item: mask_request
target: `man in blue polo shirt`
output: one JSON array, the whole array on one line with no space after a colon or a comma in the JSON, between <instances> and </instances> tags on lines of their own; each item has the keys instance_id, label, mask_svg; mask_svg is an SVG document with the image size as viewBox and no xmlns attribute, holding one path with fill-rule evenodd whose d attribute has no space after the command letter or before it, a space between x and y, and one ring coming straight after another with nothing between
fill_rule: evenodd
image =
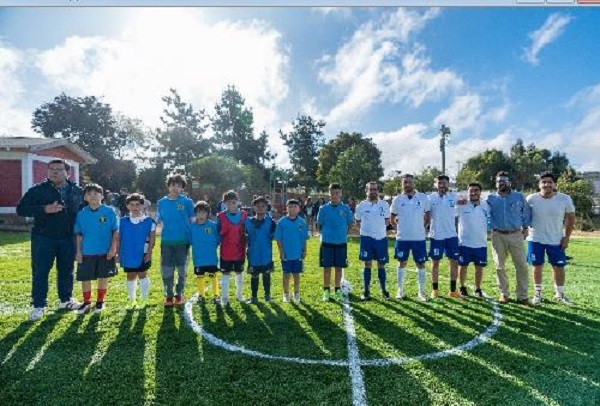
<instances>
[{"instance_id":1,"label":"man in blue polo shirt","mask_svg":"<svg viewBox=\"0 0 600 406\"><path fill-rule=\"evenodd\" d=\"M331 273L331 268L335 267L335 295L337 300L342 301L343 295L341 288L341 284L343 269L347 267L347 237L349 228L353 223L353 215L348 205L342 203L342 189L340 184L336 183L332 183L329 187L330 201L319 210L317 222L321 234L320 261L320 266L324 268L323 283L323 301L329 301L330 295Z\"/></svg>"},{"instance_id":2,"label":"man in blue polo shirt","mask_svg":"<svg viewBox=\"0 0 600 406\"><path fill-rule=\"evenodd\" d=\"M511 189L510 179L507 172L501 171L496 174L496 182L497 192L489 195L486 201L490 207L490 215L492 230L492 241L493 255L496 268L498 286L500 291L500 296L498 302L504 304L510 302L509 285L505 266L507 256L510 255L516 270L516 298L519 304L529 305L528 293L528 268L523 243L524 239L527 235L531 219L531 211L523 194Z\"/></svg>"}]
</instances>

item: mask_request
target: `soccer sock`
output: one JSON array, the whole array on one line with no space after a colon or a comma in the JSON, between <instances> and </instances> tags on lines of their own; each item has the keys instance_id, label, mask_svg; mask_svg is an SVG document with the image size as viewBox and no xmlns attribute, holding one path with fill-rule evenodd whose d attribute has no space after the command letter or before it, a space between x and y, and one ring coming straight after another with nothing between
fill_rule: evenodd
<instances>
[{"instance_id":1,"label":"soccer sock","mask_svg":"<svg viewBox=\"0 0 600 406\"><path fill-rule=\"evenodd\" d=\"M364 291L368 293L370 291L370 287L372 272L371 268L368 268L364 267L362 273Z\"/></svg>"},{"instance_id":2,"label":"soccer sock","mask_svg":"<svg viewBox=\"0 0 600 406\"><path fill-rule=\"evenodd\" d=\"M555 290L557 298L558 297L563 297L564 293L564 286L559 286L555 285Z\"/></svg>"},{"instance_id":3,"label":"soccer sock","mask_svg":"<svg viewBox=\"0 0 600 406\"><path fill-rule=\"evenodd\" d=\"M341 288L342 287L336 286L335 288L335 292L339 291Z\"/></svg>"},{"instance_id":4,"label":"soccer sock","mask_svg":"<svg viewBox=\"0 0 600 406\"><path fill-rule=\"evenodd\" d=\"M425 267L417 270L418 274L418 286L419 292L423 292L425 287L426 281L426 276L427 276Z\"/></svg>"},{"instance_id":5,"label":"soccer sock","mask_svg":"<svg viewBox=\"0 0 600 406\"><path fill-rule=\"evenodd\" d=\"M107 291L106 287L105 289L97 289L97 302L104 302L105 300L105 298Z\"/></svg>"},{"instance_id":6,"label":"soccer sock","mask_svg":"<svg viewBox=\"0 0 600 406\"><path fill-rule=\"evenodd\" d=\"M91 290L89 291L84 291L83 294L83 299L84 303L88 304L91 303Z\"/></svg>"},{"instance_id":7,"label":"soccer sock","mask_svg":"<svg viewBox=\"0 0 600 406\"><path fill-rule=\"evenodd\" d=\"M263 286L265 294L270 296L271 281L271 277L270 273L263 273L263 277L262 275L263 281Z\"/></svg>"},{"instance_id":8,"label":"soccer sock","mask_svg":"<svg viewBox=\"0 0 600 406\"><path fill-rule=\"evenodd\" d=\"M236 295L238 295L238 296L242 294L243 282L243 274L241 273L236 273L235 275L236 291Z\"/></svg>"},{"instance_id":9,"label":"soccer sock","mask_svg":"<svg viewBox=\"0 0 600 406\"><path fill-rule=\"evenodd\" d=\"M211 285L211 291L214 297L218 296L219 294L219 288L218 279L215 274L209 274L209 277Z\"/></svg>"},{"instance_id":10,"label":"soccer sock","mask_svg":"<svg viewBox=\"0 0 600 406\"><path fill-rule=\"evenodd\" d=\"M142 279L139 280L140 287L141 293L141 298L144 299L148 299L149 293L150 282L150 278L147 276L146 278Z\"/></svg>"},{"instance_id":11,"label":"soccer sock","mask_svg":"<svg viewBox=\"0 0 600 406\"><path fill-rule=\"evenodd\" d=\"M229 296L228 297L229 281L229 274L222 274L221 281L221 295L223 299L227 300Z\"/></svg>"},{"instance_id":12,"label":"soccer sock","mask_svg":"<svg viewBox=\"0 0 600 406\"><path fill-rule=\"evenodd\" d=\"M540 295L541 297L542 291L542 284L534 284L534 288L536 295Z\"/></svg>"},{"instance_id":13,"label":"soccer sock","mask_svg":"<svg viewBox=\"0 0 600 406\"><path fill-rule=\"evenodd\" d=\"M382 291L386 291L386 272L384 268L378 268L378 277L380 285Z\"/></svg>"},{"instance_id":14,"label":"soccer sock","mask_svg":"<svg viewBox=\"0 0 600 406\"><path fill-rule=\"evenodd\" d=\"M137 285L136 280L127 280L127 295L129 300L134 300L136 297L136 289Z\"/></svg>"},{"instance_id":15,"label":"soccer sock","mask_svg":"<svg viewBox=\"0 0 600 406\"><path fill-rule=\"evenodd\" d=\"M439 288L439 284L437 283L432 283L432 289L434 290L438 290Z\"/></svg>"},{"instance_id":16,"label":"soccer sock","mask_svg":"<svg viewBox=\"0 0 600 406\"><path fill-rule=\"evenodd\" d=\"M326 287L324 287L323 290L326 291L330 291L330 287L328 286Z\"/></svg>"},{"instance_id":17,"label":"soccer sock","mask_svg":"<svg viewBox=\"0 0 600 406\"><path fill-rule=\"evenodd\" d=\"M397 285L398 289L403 289L405 273L405 269L400 267L397 267Z\"/></svg>"},{"instance_id":18,"label":"soccer sock","mask_svg":"<svg viewBox=\"0 0 600 406\"><path fill-rule=\"evenodd\" d=\"M457 281L455 280L451 280L450 283L450 290L451 292L455 292L456 291Z\"/></svg>"},{"instance_id":19,"label":"soccer sock","mask_svg":"<svg viewBox=\"0 0 600 406\"><path fill-rule=\"evenodd\" d=\"M205 293L205 278L203 275L197 277L197 287L198 293L200 297L204 297Z\"/></svg>"},{"instance_id":20,"label":"soccer sock","mask_svg":"<svg viewBox=\"0 0 600 406\"><path fill-rule=\"evenodd\" d=\"M253 275L250 280L251 284L251 293L253 298L255 298L258 296L259 280L259 275Z\"/></svg>"}]
</instances>

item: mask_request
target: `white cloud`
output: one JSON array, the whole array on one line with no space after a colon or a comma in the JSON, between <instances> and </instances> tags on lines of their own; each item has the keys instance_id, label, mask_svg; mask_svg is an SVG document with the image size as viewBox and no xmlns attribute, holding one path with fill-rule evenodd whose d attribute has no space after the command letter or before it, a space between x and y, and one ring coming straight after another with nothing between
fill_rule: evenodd
<instances>
[{"instance_id":1,"label":"white cloud","mask_svg":"<svg viewBox=\"0 0 600 406\"><path fill-rule=\"evenodd\" d=\"M160 126L159 117L164 107L161 97L168 94L169 88L176 88L184 100L191 102L195 108L204 108L211 113L223 90L230 84L235 85L246 100L246 105L253 108L256 134L266 128L272 135L279 124L277 109L288 93L287 81L289 50L283 43L280 33L262 21L255 20L245 23L227 21L211 24L205 22L200 11L193 9L136 9L123 32L115 38L97 37L70 37L58 46L39 55L38 66L57 90L74 95L99 95L116 110L141 119L150 126Z\"/></svg>"},{"instance_id":2,"label":"white cloud","mask_svg":"<svg viewBox=\"0 0 600 406\"><path fill-rule=\"evenodd\" d=\"M571 21L572 17L559 14L561 13L552 13L547 19L541 28L530 33L529 36L531 43L529 47L525 48L522 57L526 61L533 65L539 65L539 60L538 56L541 50L553 42L562 35L568 23Z\"/></svg>"},{"instance_id":3,"label":"white cloud","mask_svg":"<svg viewBox=\"0 0 600 406\"><path fill-rule=\"evenodd\" d=\"M450 70L446 69L438 71L434 70L423 46L411 43L411 38L423 29L428 21L436 17L440 12L436 9L430 9L425 12L414 11L400 8L396 12L388 14L375 21L369 21L360 26L349 40L340 47L335 55L325 55L320 62L321 66L318 73L320 81L331 86L334 92L341 100L328 114L326 120L328 124L339 125L349 124L367 112L372 105L386 101L401 102L417 107L427 100L436 100L454 90L460 89L463 85L461 78Z\"/></svg>"},{"instance_id":4,"label":"white cloud","mask_svg":"<svg viewBox=\"0 0 600 406\"><path fill-rule=\"evenodd\" d=\"M315 7L310 10L316 13L320 14L327 17L332 16L343 19L349 19L352 15L352 7Z\"/></svg>"},{"instance_id":5,"label":"white cloud","mask_svg":"<svg viewBox=\"0 0 600 406\"><path fill-rule=\"evenodd\" d=\"M470 92L466 94L455 97L452 102L446 109L442 110L434 120L437 125L444 124L450 127L453 132L457 134L461 134L466 131L470 131L473 134L478 135L485 129L486 124L502 122L507 116L509 109L509 105L506 101L501 105L485 109L487 102L483 97L478 94Z\"/></svg>"},{"instance_id":6,"label":"white cloud","mask_svg":"<svg viewBox=\"0 0 600 406\"><path fill-rule=\"evenodd\" d=\"M24 98L24 90L19 73L24 67L24 61L25 57L22 52L15 49L3 46L0 42L0 136L32 135L30 120L30 113L18 107Z\"/></svg>"}]
</instances>

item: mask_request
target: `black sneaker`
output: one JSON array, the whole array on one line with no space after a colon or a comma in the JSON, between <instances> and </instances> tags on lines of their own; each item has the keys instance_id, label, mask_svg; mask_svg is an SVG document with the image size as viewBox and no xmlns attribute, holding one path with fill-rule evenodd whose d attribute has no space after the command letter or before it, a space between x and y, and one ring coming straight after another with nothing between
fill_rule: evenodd
<instances>
[{"instance_id":1,"label":"black sneaker","mask_svg":"<svg viewBox=\"0 0 600 406\"><path fill-rule=\"evenodd\" d=\"M252 297L248 299L247 299L246 303L249 304L258 304L258 300L257 297Z\"/></svg>"},{"instance_id":2,"label":"black sneaker","mask_svg":"<svg viewBox=\"0 0 600 406\"><path fill-rule=\"evenodd\" d=\"M383 298L386 300L390 300L390 295L388 291L385 290L381 293L383 294Z\"/></svg>"},{"instance_id":3,"label":"black sneaker","mask_svg":"<svg viewBox=\"0 0 600 406\"><path fill-rule=\"evenodd\" d=\"M462 286L458 289L460 290L460 294L465 297L468 296L469 296L467 289L465 286Z\"/></svg>"},{"instance_id":4,"label":"black sneaker","mask_svg":"<svg viewBox=\"0 0 600 406\"><path fill-rule=\"evenodd\" d=\"M97 314L99 314L103 312L106 308L106 307L104 304L104 302L96 302L94 313Z\"/></svg>"},{"instance_id":5,"label":"black sneaker","mask_svg":"<svg viewBox=\"0 0 600 406\"><path fill-rule=\"evenodd\" d=\"M475 292L474 291L476 297L480 298L484 298L486 297L481 289L476 289Z\"/></svg>"},{"instance_id":6,"label":"black sneaker","mask_svg":"<svg viewBox=\"0 0 600 406\"><path fill-rule=\"evenodd\" d=\"M365 292L361 295L360 299L361 303L362 301L363 303L371 300L371 297L369 292Z\"/></svg>"}]
</instances>

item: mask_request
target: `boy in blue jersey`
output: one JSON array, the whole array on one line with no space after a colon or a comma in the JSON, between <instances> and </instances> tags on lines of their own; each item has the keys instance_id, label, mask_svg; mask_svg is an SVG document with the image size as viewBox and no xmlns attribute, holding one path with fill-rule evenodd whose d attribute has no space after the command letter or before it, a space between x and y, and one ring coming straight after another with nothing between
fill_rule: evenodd
<instances>
[{"instance_id":1,"label":"boy in blue jersey","mask_svg":"<svg viewBox=\"0 0 600 406\"><path fill-rule=\"evenodd\" d=\"M119 260L127 276L127 283L128 309L134 309L138 304L136 298L137 282L139 281L141 296L139 307L143 309L147 306L148 300L150 281L147 272L151 266L152 252L155 244L156 224L152 218L144 214L144 197L136 192L127 196L126 203L129 215L122 217L119 224Z\"/></svg>"},{"instance_id":2,"label":"boy in blue jersey","mask_svg":"<svg viewBox=\"0 0 600 406\"><path fill-rule=\"evenodd\" d=\"M319 259L320 265L324 269L323 280L323 301L329 301L330 297L331 272L331 268L335 267L335 296L340 302L343 298L341 287L341 283L343 272L343 268L347 268L347 237L350 226L354 223L353 215L348 205L342 203L342 189L340 184L334 182L329 186L330 202L320 208L317 218L317 225L320 231L321 246Z\"/></svg>"},{"instance_id":3,"label":"boy in blue jersey","mask_svg":"<svg viewBox=\"0 0 600 406\"><path fill-rule=\"evenodd\" d=\"M271 299L270 291L271 283L271 272L273 271L272 250L272 242L274 235L276 225L272 218L266 215L268 206L268 203L265 197L259 196L253 200L252 205L255 216L246 219L245 226L247 246L248 268L248 272L251 277L251 288L252 296L247 302L253 304L258 303L258 297L259 277L262 274L265 301L269 302Z\"/></svg>"},{"instance_id":4,"label":"boy in blue jersey","mask_svg":"<svg viewBox=\"0 0 600 406\"><path fill-rule=\"evenodd\" d=\"M179 306L184 304L184 294L190 242L190 226L195 220L194 205L193 201L182 194L186 186L185 176L178 174L170 174L167 179L166 183L168 190L168 194L157 202L157 221L163 224L161 239L161 270L166 299L164 303L164 307L173 307L174 304ZM175 289L175 302L174 298L174 280L175 268L178 272L178 280Z\"/></svg>"},{"instance_id":5,"label":"boy in blue jersey","mask_svg":"<svg viewBox=\"0 0 600 406\"><path fill-rule=\"evenodd\" d=\"M78 314L85 314L91 310L91 297L92 281L97 280L97 295L95 309L95 313L103 312L109 274L114 273L115 267L115 257L117 253L118 241L118 223L116 214L112 208L102 204L103 190L101 186L91 183L84 188L84 200L89 204L78 212L75 227L76 241L77 281L82 282L83 302L77 310Z\"/></svg>"},{"instance_id":6,"label":"boy in blue jersey","mask_svg":"<svg viewBox=\"0 0 600 406\"><path fill-rule=\"evenodd\" d=\"M298 216L300 209L300 204L298 200L294 199L289 199L286 204L287 210L287 216L283 217L277 225L275 233L275 238L277 242L280 258L282 264L284 293L283 298L284 303L290 303L289 284L290 275L293 275L294 285L294 300L297 304L300 300L300 274L303 270L303 261L306 256L306 242L309 237L307 225L304 219Z\"/></svg>"},{"instance_id":7,"label":"boy in blue jersey","mask_svg":"<svg viewBox=\"0 0 600 406\"><path fill-rule=\"evenodd\" d=\"M206 282L206 275L210 280L214 303L219 303L218 296L219 296L218 285L216 274L219 270L218 266L217 249L220 243L221 239L214 221L209 220L211 209L210 205L205 201L200 201L195 204L196 220L191 226L191 235L194 272L197 277L198 299L198 304L203 304L205 300Z\"/></svg>"}]
</instances>

